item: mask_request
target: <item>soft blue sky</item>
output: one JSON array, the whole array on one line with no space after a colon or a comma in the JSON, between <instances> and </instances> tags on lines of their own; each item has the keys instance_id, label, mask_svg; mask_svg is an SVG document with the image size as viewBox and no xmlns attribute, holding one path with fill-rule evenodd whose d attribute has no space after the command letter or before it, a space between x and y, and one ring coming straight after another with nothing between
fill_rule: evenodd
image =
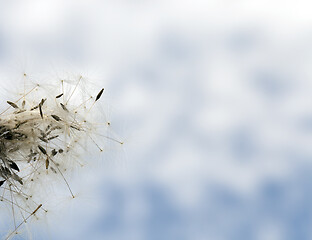
<instances>
[{"instance_id":1,"label":"soft blue sky","mask_svg":"<svg viewBox=\"0 0 312 240\"><path fill-rule=\"evenodd\" d=\"M48 228L44 223L38 229L48 229L50 239L77 239L172 240L177 239L248 240L311 239L312 211L311 177L312 167L312 87L311 4L304 1L190 1L186 0L152 1L145 0L129 1L49 1L30 0L26 1L12 1L0 4L0 68L21 71L31 66L32 73L49 67L76 70L94 78L105 87L111 121L117 136L125 140L124 149L112 145L105 158L110 164L100 164L96 159L96 167L84 173L82 183L78 180L72 184L83 193L76 203L67 203L52 215Z\"/></svg>"}]
</instances>

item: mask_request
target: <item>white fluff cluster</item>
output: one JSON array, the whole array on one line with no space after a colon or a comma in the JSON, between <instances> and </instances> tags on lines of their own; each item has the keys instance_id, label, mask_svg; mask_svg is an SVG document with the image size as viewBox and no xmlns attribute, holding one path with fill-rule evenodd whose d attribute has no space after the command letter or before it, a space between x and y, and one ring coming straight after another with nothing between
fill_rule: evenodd
<instances>
[{"instance_id":1,"label":"white fluff cluster","mask_svg":"<svg viewBox=\"0 0 312 240\"><path fill-rule=\"evenodd\" d=\"M84 165L84 158L78 157L94 145L99 151L103 151L96 137L104 133L98 130L111 124L103 119L100 123L96 119L99 115L96 105L102 100L104 89L98 88L97 90L81 76L77 76L67 79L58 80L56 85L47 83L43 85L24 83L24 90L16 99L7 99L7 108L0 113L0 207L9 211L12 217L10 221L12 230L5 238L10 239L19 232L27 222L48 211L45 207L44 199L51 197L49 189L53 183L53 178L59 178L68 189L69 194L74 198L75 196L66 177L66 173L76 167ZM43 198L41 188L47 189Z\"/></svg>"}]
</instances>

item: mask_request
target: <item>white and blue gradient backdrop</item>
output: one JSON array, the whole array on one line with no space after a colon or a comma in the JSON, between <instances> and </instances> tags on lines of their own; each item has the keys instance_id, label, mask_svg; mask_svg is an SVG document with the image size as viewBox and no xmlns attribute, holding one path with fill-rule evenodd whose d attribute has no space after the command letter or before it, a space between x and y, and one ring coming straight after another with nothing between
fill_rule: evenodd
<instances>
[{"instance_id":1,"label":"white and blue gradient backdrop","mask_svg":"<svg viewBox=\"0 0 312 240\"><path fill-rule=\"evenodd\" d=\"M245 0L229 1L148 0L86 1L36 0L20 1L14 0L0 3L0 61L1 65L25 55L38 59L35 69L39 70L44 65L59 61L69 62L78 69L86 69L101 73L97 83L105 85L110 114L116 135L125 140L124 149L115 148L104 157L117 164L102 164L97 160L98 167L83 175L81 183L73 183L76 189L82 188L85 192L77 204L66 203L54 217L59 221L50 221L47 236L39 232L37 239L176 240L247 240L312 239L312 17L311 12L312 4L307 1L249 1Z\"/></svg>"}]
</instances>

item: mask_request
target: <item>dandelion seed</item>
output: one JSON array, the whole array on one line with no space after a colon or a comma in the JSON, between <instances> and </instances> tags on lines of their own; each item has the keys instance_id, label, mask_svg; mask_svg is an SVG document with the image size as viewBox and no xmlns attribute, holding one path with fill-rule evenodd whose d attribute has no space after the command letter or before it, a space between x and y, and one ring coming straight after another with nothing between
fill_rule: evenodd
<instances>
[{"instance_id":1,"label":"dandelion seed","mask_svg":"<svg viewBox=\"0 0 312 240\"><path fill-rule=\"evenodd\" d=\"M64 104L60 103L60 104L63 109L64 110L68 112L68 110L65 106Z\"/></svg>"},{"instance_id":2,"label":"dandelion seed","mask_svg":"<svg viewBox=\"0 0 312 240\"><path fill-rule=\"evenodd\" d=\"M56 135L51 137L50 137L46 140L48 141L52 140L58 137L60 135Z\"/></svg>"},{"instance_id":3,"label":"dandelion seed","mask_svg":"<svg viewBox=\"0 0 312 240\"><path fill-rule=\"evenodd\" d=\"M53 157L54 156L58 153L57 152L54 148L51 153Z\"/></svg>"},{"instance_id":4,"label":"dandelion seed","mask_svg":"<svg viewBox=\"0 0 312 240\"><path fill-rule=\"evenodd\" d=\"M51 117L52 117L57 121L61 121L61 118L56 115L51 115Z\"/></svg>"},{"instance_id":5,"label":"dandelion seed","mask_svg":"<svg viewBox=\"0 0 312 240\"><path fill-rule=\"evenodd\" d=\"M104 89L103 87L96 97L95 101L99 100L102 95L102 94L104 90Z\"/></svg>"},{"instance_id":6,"label":"dandelion seed","mask_svg":"<svg viewBox=\"0 0 312 240\"><path fill-rule=\"evenodd\" d=\"M41 104L37 105L39 106L40 115L43 120L43 115L42 108Z\"/></svg>"},{"instance_id":7,"label":"dandelion seed","mask_svg":"<svg viewBox=\"0 0 312 240\"><path fill-rule=\"evenodd\" d=\"M39 106L39 105L36 106L30 109L30 111L37 109Z\"/></svg>"},{"instance_id":8,"label":"dandelion seed","mask_svg":"<svg viewBox=\"0 0 312 240\"><path fill-rule=\"evenodd\" d=\"M58 95L57 94L56 98L59 98L63 96L63 93L62 93Z\"/></svg>"},{"instance_id":9,"label":"dandelion seed","mask_svg":"<svg viewBox=\"0 0 312 240\"><path fill-rule=\"evenodd\" d=\"M47 155L47 152L46 151L42 146L38 145L39 150L44 154Z\"/></svg>"},{"instance_id":10,"label":"dandelion seed","mask_svg":"<svg viewBox=\"0 0 312 240\"><path fill-rule=\"evenodd\" d=\"M46 169L50 168L49 167L49 158L47 156L46 161Z\"/></svg>"},{"instance_id":11,"label":"dandelion seed","mask_svg":"<svg viewBox=\"0 0 312 240\"><path fill-rule=\"evenodd\" d=\"M15 103L8 101L7 102L8 104L14 108L19 108Z\"/></svg>"},{"instance_id":12,"label":"dandelion seed","mask_svg":"<svg viewBox=\"0 0 312 240\"><path fill-rule=\"evenodd\" d=\"M8 160L10 168L15 170L19 172L20 171L16 163L11 160Z\"/></svg>"},{"instance_id":13,"label":"dandelion seed","mask_svg":"<svg viewBox=\"0 0 312 240\"><path fill-rule=\"evenodd\" d=\"M70 125L70 127L76 130L80 131L81 130L77 127L73 125Z\"/></svg>"}]
</instances>

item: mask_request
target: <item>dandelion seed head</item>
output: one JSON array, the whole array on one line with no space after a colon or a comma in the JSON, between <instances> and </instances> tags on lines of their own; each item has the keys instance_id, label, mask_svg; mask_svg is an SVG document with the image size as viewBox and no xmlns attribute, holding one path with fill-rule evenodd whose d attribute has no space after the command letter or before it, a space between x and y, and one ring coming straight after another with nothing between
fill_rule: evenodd
<instances>
[{"instance_id":1,"label":"dandelion seed head","mask_svg":"<svg viewBox=\"0 0 312 240\"><path fill-rule=\"evenodd\" d=\"M16 85L17 92L10 90L5 104L1 104L0 123L0 210L11 216L10 221L11 230L5 239L10 239L21 232L31 222L43 218L49 211L51 204L51 198L62 188L67 190L67 195L75 199L75 194L68 181L72 173L76 170L86 165L91 158L90 153L104 151L105 147L101 139L119 141L105 134L110 126L110 124L105 115L100 103L105 94L104 88L97 86L81 75L65 75L52 81L45 79L37 81L24 71L20 80Z\"/></svg>"}]
</instances>

